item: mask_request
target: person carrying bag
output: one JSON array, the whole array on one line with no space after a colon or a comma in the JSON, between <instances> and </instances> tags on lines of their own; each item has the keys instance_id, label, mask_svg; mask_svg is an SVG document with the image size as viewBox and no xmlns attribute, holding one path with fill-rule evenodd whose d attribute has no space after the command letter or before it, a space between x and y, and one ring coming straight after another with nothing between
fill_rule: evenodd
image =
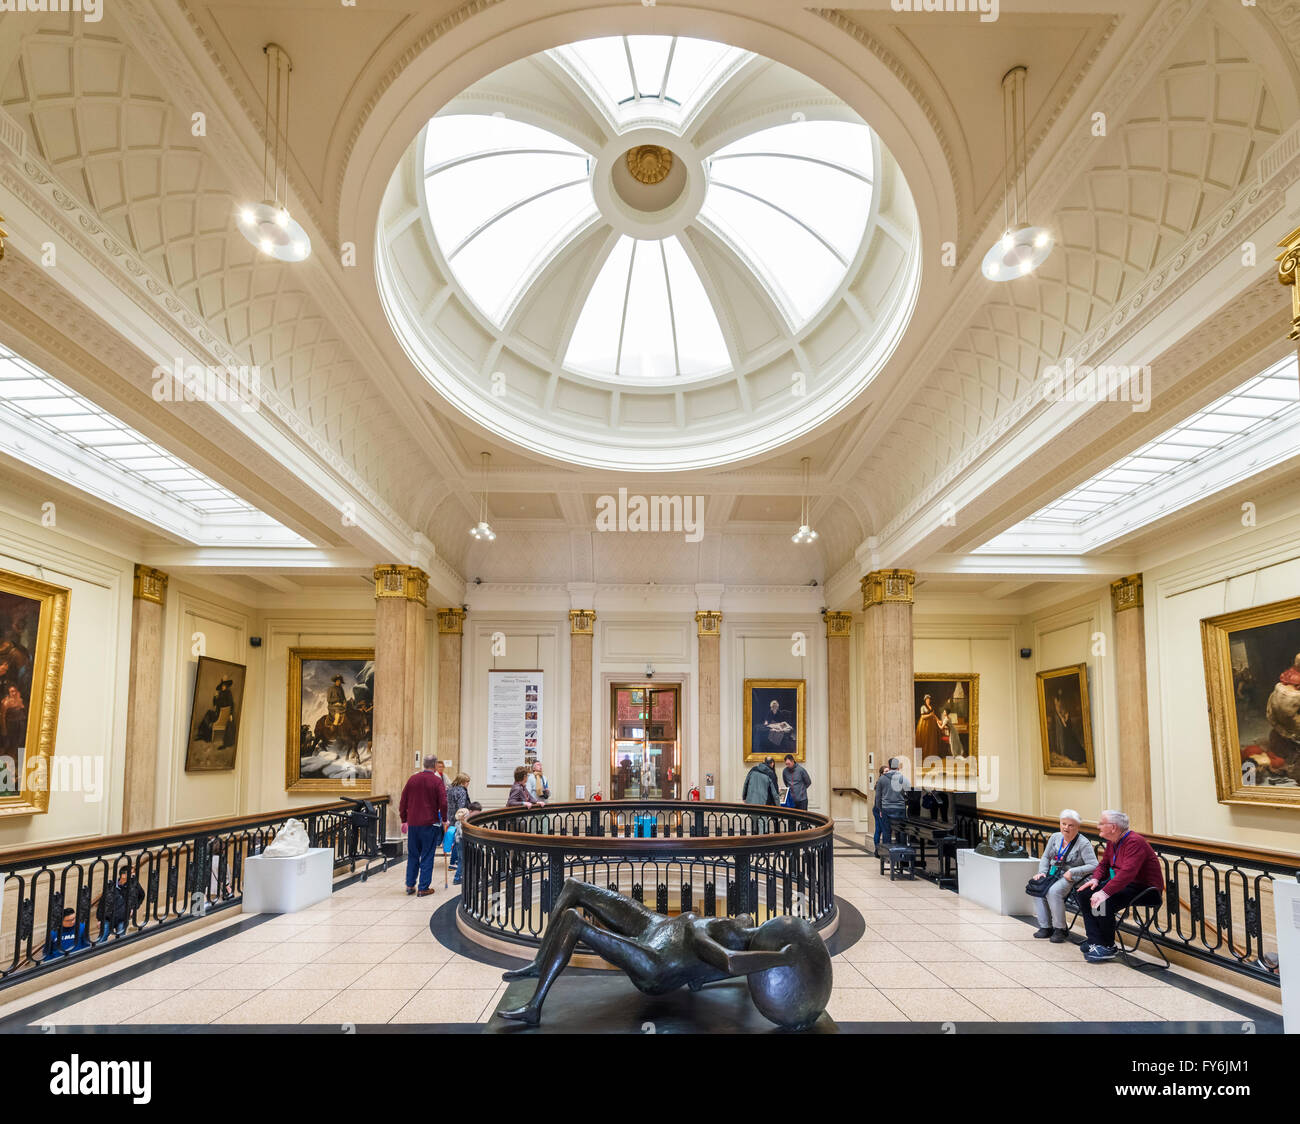
<instances>
[{"instance_id":1,"label":"person carrying bag","mask_svg":"<svg viewBox=\"0 0 1300 1124\"><path fill-rule=\"evenodd\" d=\"M1097 867L1097 860L1092 844L1079 831L1081 821L1077 811L1066 809L1060 813L1060 830L1051 836L1040 859L1039 873L1026 883L1026 893L1031 896L1039 927L1034 934L1034 938L1049 939L1054 943L1063 943L1068 937L1065 921L1065 900L1079 881Z\"/></svg>"}]
</instances>

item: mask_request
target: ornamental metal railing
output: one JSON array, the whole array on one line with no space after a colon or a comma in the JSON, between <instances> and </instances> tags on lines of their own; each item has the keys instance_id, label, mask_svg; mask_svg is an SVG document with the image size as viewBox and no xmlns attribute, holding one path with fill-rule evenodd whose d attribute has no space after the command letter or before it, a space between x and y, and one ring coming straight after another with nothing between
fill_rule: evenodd
<instances>
[{"instance_id":1,"label":"ornamental metal railing","mask_svg":"<svg viewBox=\"0 0 1300 1124\"><path fill-rule=\"evenodd\" d=\"M1273 881L1300 878L1300 857L1142 833L1160 859L1164 877L1164 899L1149 934L1164 948L1276 985L1280 982L1272 893ZM981 809L975 820L960 818L957 831L974 845L988 838L991 827L1008 827L1011 839L1039 858L1052 832L1058 830L1057 820ZM1085 823L1081 830L1096 846L1101 842L1095 825ZM1136 933L1134 925L1124 925L1125 932Z\"/></svg>"},{"instance_id":2,"label":"ornamental metal railing","mask_svg":"<svg viewBox=\"0 0 1300 1124\"><path fill-rule=\"evenodd\" d=\"M705 916L750 915L757 923L781 915L801 916L820 929L835 919L831 820L795 809L731 804L653 800L555 804L534 810L513 807L470 816L461 832L461 920L480 932L527 946L538 945L565 879L572 878L609 887L661 913L693 912Z\"/></svg>"},{"instance_id":3,"label":"ornamental metal railing","mask_svg":"<svg viewBox=\"0 0 1300 1124\"><path fill-rule=\"evenodd\" d=\"M384 865L386 795L368 798L377 815L348 802L313 805L272 813L199 822L185 827L107 837L86 844L48 846L0 852L0 989L241 904L245 858L260 853L289 819L296 818L305 824L311 846L333 849L335 870L354 872L363 863L362 878ZM70 926L63 914L71 909Z\"/></svg>"}]
</instances>

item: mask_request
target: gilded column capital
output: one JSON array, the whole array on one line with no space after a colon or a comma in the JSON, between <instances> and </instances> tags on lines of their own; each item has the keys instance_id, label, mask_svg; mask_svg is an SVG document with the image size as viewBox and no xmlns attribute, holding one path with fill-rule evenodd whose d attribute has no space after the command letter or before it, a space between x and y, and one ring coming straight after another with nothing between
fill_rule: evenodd
<instances>
[{"instance_id":1,"label":"gilded column capital","mask_svg":"<svg viewBox=\"0 0 1300 1124\"><path fill-rule=\"evenodd\" d=\"M169 577L165 572L142 564L134 564L133 597L138 600L164 605Z\"/></svg>"},{"instance_id":2,"label":"gilded column capital","mask_svg":"<svg viewBox=\"0 0 1300 1124\"><path fill-rule=\"evenodd\" d=\"M1124 610L1143 607L1143 583L1141 574L1134 574L1118 579L1110 584L1110 589L1113 612L1117 613Z\"/></svg>"},{"instance_id":3,"label":"gilded column capital","mask_svg":"<svg viewBox=\"0 0 1300 1124\"><path fill-rule=\"evenodd\" d=\"M900 603L913 604L914 598L915 572L907 569L887 569L869 572L861 581L864 609L884 603Z\"/></svg>"},{"instance_id":4,"label":"gilded column capital","mask_svg":"<svg viewBox=\"0 0 1300 1124\"><path fill-rule=\"evenodd\" d=\"M1277 246L1283 251L1275 260L1279 263L1278 272L1278 282L1291 288L1293 320L1288 338L1294 340L1300 339L1300 279L1297 275L1300 270L1300 226L1285 237Z\"/></svg>"},{"instance_id":5,"label":"gilded column capital","mask_svg":"<svg viewBox=\"0 0 1300 1124\"><path fill-rule=\"evenodd\" d=\"M439 635L463 635L463 624L466 614L465 610L454 607L445 607L436 610L438 629Z\"/></svg>"},{"instance_id":6,"label":"gilded column capital","mask_svg":"<svg viewBox=\"0 0 1300 1124\"><path fill-rule=\"evenodd\" d=\"M593 609L577 609L568 611L571 635L581 635L590 636L594 635L594 623L597 617Z\"/></svg>"},{"instance_id":7,"label":"gilded column capital","mask_svg":"<svg viewBox=\"0 0 1300 1124\"><path fill-rule=\"evenodd\" d=\"M852 612L828 611L825 615L826 635L828 639L835 638L847 638L851 636L852 626Z\"/></svg>"},{"instance_id":8,"label":"gilded column capital","mask_svg":"<svg viewBox=\"0 0 1300 1124\"><path fill-rule=\"evenodd\" d=\"M697 637L720 636L720 626L722 615L721 611L705 610L695 612L695 618L697 625Z\"/></svg>"},{"instance_id":9,"label":"gilded column capital","mask_svg":"<svg viewBox=\"0 0 1300 1124\"><path fill-rule=\"evenodd\" d=\"M428 575L418 567L398 564L385 564L374 567L375 594L376 600L398 598L417 602L422 605L427 604Z\"/></svg>"}]
</instances>

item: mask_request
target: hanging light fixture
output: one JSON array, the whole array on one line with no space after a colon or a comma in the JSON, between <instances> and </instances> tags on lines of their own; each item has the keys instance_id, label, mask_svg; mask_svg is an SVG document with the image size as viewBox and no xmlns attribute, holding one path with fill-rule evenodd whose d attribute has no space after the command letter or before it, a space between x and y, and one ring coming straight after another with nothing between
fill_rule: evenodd
<instances>
[{"instance_id":1,"label":"hanging light fixture","mask_svg":"<svg viewBox=\"0 0 1300 1124\"><path fill-rule=\"evenodd\" d=\"M1026 67L1016 66L1003 77L1004 175L1004 234L987 252L982 263L982 272L987 279L997 282L1009 281L1033 272L1048 258L1054 246L1053 234L1046 228L1029 224L1025 103Z\"/></svg>"},{"instance_id":2,"label":"hanging light fixture","mask_svg":"<svg viewBox=\"0 0 1300 1124\"><path fill-rule=\"evenodd\" d=\"M490 460L490 454L484 451L481 455L482 465L482 488L480 500L479 520L476 525L470 528L469 533L474 540L491 542L495 540L496 535L487 520L486 504L488 488L488 467Z\"/></svg>"},{"instance_id":3,"label":"hanging light fixture","mask_svg":"<svg viewBox=\"0 0 1300 1124\"><path fill-rule=\"evenodd\" d=\"M792 537L792 542L799 544L807 544L816 541L819 534L809 526L808 508L809 504L808 493L810 458L805 457L801 459L803 493L801 513L801 524L798 530Z\"/></svg>"},{"instance_id":4,"label":"hanging light fixture","mask_svg":"<svg viewBox=\"0 0 1300 1124\"><path fill-rule=\"evenodd\" d=\"M310 240L300 225L292 218L287 209L288 124L289 112L289 80L293 65L288 56L278 44L270 43L263 48L266 60L265 120L264 124L265 142L263 172L263 202L241 205L238 215L238 227L246 239L260 251L280 261L293 262L304 260L311 254Z\"/></svg>"}]
</instances>

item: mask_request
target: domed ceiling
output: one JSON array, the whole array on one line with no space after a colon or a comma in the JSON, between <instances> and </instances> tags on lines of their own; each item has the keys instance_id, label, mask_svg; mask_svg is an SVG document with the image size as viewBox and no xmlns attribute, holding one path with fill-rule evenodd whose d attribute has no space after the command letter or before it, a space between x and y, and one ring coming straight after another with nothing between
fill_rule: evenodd
<instances>
[{"instance_id":1,"label":"domed ceiling","mask_svg":"<svg viewBox=\"0 0 1300 1124\"><path fill-rule=\"evenodd\" d=\"M588 466L670 470L722 464L766 452L804 435L837 412L871 381L893 350L910 316L919 280L919 239L911 196L895 163L867 124L823 87L783 65L723 44L671 36L626 36L573 43L508 65L456 97L421 131L391 179L380 214L377 269L385 313L411 359L443 396L489 431L549 457Z\"/></svg>"}]
</instances>

